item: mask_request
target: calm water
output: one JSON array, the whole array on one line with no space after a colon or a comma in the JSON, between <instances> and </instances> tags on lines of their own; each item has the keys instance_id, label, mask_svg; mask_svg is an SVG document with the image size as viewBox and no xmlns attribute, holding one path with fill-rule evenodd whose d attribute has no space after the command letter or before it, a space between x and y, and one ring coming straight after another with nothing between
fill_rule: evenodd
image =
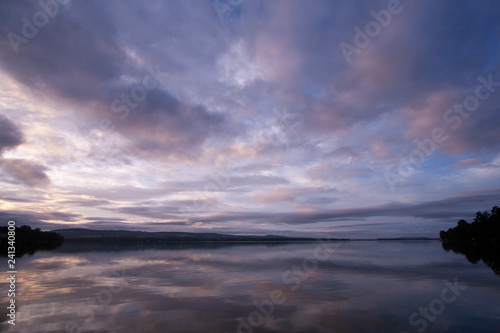
<instances>
[{"instance_id":1,"label":"calm water","mask_svg":"<svg viewBox=\"0 0 500 333\"><path fill-rule=\"evenodd\" d=\"M1 330L10 332L252 332L500 332L500 277L481 262L475 265L468 262L464 256L443 250L439 241L405 241L361 242L302 243L275 245L256 244L223 246L181 245L173 248L145 249L112 247L99 249L68 244L53 252L40 252L18 259L17 303L18 311L15 327L7 324L4 309ZM6 292L2 292L2 304L7 304ZM2 290L8 290L7 283L1 283Z\"/></svg>"}]
</instances>

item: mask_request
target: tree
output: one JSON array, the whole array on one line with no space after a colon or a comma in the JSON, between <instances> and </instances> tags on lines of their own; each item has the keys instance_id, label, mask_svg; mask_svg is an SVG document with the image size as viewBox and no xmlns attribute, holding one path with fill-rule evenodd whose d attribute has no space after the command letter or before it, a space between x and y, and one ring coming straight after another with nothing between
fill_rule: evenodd
<instances>
[{"instance_id":1,"label":"tree","mask_svg":"<svg viewBox=\"0 0 500 333\"><path fill-rule=\"evenodd\" d=\"M469 223L464 220L460 220L455 228L450 228L446 231L441 230L439 234L442 241L442 245L445 250L452 250L455 252L465 254L469 261L476 262L481 259L491 268L495 271L495 273L500 275L500 211L497 205L491 209L491 214L487 212L477 212L473 222Z\"/></svg>"}]
</instances>

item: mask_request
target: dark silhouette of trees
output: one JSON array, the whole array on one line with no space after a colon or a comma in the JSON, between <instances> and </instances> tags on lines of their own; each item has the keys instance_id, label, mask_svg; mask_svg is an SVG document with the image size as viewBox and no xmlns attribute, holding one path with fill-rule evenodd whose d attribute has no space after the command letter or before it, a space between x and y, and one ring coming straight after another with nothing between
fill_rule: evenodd
<instances>
[{"instance_id":1,"label":"dark silhouette of trees","mask_svg":"<svg viewBox=\"0 0 500 333\"><path fill-rule=\"evenodd\" d=\"M22 257L25 253L32 254L38 250L51 250L61 246L64 240L64 237L54 232L42 232L39 228L33 229L29 226L23 225L23 226L15 228L15 240L14 244L15 250L15 257L18 258ZM0 242L1 256L7 256L9 247L13 246L8 244L8 226L2 226L0 229Z\"/></svg>"},{"instance_id":2,"label":"dark silhouette of trees","mask_svg":"<svg viewBox=\"0 0 500 333\"><path fill-rule=\"evenodd\" d=\"M452 250L456 253L464 254L469 261L474 264L481 260L487 264L497 275L500 275L500 210L498 206L491 208L491 213L486 212L477 212L473 222L469 223L464 220L460 220L455 228L450 228L446 231L441 230L439 234L442 241L443 248L447 251Z\"/></svg>"}]
</instances>

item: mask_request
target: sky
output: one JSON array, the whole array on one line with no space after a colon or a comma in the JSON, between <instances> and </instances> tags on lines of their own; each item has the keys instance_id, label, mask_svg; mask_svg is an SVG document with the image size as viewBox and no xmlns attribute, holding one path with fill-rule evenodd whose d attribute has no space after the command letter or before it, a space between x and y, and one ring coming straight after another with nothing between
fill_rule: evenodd
<instances>
[{"instance_id":1,"label":"sky","mask_svg":"<svg viewBox=\"0 0 500 333\"><path fill-rule=\"evenodd\" d=\"M157 231L211 232L237 234L365 238L388 237L437 237L440 230L455 226L459 219L471 220L476 213L500 204L500 20L500 2L493 0L391 1L321 0L300 1L284 0L88 1L66 0L0 1L0 219L47 230L73 227Z\"/></svg>"}]
</instances>

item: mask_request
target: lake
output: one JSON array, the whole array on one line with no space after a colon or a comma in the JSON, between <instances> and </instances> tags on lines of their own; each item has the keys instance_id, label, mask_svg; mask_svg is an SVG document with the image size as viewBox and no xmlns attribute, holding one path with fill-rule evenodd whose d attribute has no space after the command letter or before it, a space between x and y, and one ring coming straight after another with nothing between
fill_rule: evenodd
<instances>
[{"instance_id":1,"label":"lake","mask_svg":"<svg viewBox=\"0 0 500 333\"><path fill-rule=\"evenodd\" d=\"M443 251L440 241L366 241L324 242L278 244L258 243L243 244L235 243L222 245L201 243L179 244L168 246L65 244L57 250L26 255L17 260L16 302L17 310L15 327L7 323L6 310L3 306L1 330L8 332L214 332L220 333L281 332L500 332L500 277L482 262L471 264L463 255ZM2 304L7 304L7 293L2 291ZM7 292L7 283L2 281L0 287Z\"/></svg>"}]
</instances>

